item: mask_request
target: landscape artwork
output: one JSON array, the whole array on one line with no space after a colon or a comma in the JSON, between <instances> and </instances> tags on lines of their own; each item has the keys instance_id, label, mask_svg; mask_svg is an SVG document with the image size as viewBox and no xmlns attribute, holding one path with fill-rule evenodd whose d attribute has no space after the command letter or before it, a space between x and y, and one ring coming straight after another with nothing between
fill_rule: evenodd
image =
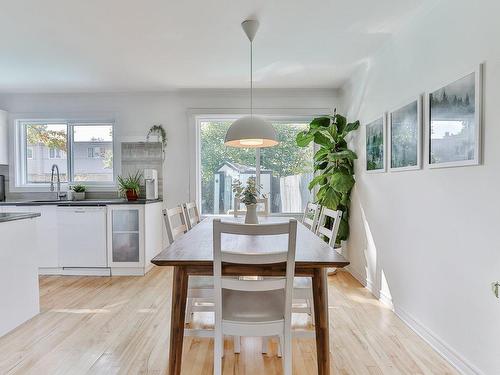
<instances>
[{"instance_id":1,"label":"landscape artwork","mask_svg":"<svg viewBox=\"0 0 500 375\"><path fill-rule=\"evenodd\" d=\"M367 171L375 172L377 171L381 172L385 171L385 154L384 150L385 146L385 139L384 122L382 117L366 125L366 167Z\"/></svg>"},{"instance_id":2,"label":"landscape artwork","mask_svg":"<svg viewBox=\"0 0 500 375\"><path fill-rule=\"evenodd\" d=\"M420 167L420 117L418 113L419 109L418 99L390 113L390 166L391 170L401 170L416 169Z\"/></svg>"},{"instance_id":3,"label":"landscape artwork","mask_svg":"<svg viewBox=\"0 0 500 375\"><path fill-rule=\"evenodd\" d=\"M479 116L477 116L476 99L476 73L472 73L440 89L429 94L430 122L429 162L430 166L450 166L472 164L478 164L479 142Z\"/></svg>"}]
</instances>

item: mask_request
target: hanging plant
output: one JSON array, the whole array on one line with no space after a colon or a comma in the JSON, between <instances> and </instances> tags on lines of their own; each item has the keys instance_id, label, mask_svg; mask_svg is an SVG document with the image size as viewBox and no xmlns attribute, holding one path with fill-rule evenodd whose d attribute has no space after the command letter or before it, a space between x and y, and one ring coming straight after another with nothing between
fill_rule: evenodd
<instances>
[{"instance_id":1,"label":"hanging plant","mask_svg":"<svg viewBox=\"0 0 500 375\"><path fill-rule=\"evenodd\" d=\"M168 141L167 135L165 130L161 124L157 124L159 125L153 125L149 130L146 139L149 143L150 136L152 136L156 135L159 142L161 142L162 147L163 159L165 155L165 151Z\"/></svg>"},{"instance_id":2,"label":"hanging plant","mask_svg":"<svg viewBox=\"0 0 500 375\"><path fill-rule=\"evenodd\" d=\"M351 191L355 183L354 174L354 161L357 157L356 153L348 148L346 137L349 133L359 128L359 120L348 124L345 117L334 112L334 116L327 116L316 118L309 124L309 129L298 134L296 140L298 146L305 147L313 142L320 146L314 157L314 168L316 175L308 186L311 191L317 185L316 201L321 205L334 210L339 210L343 213L337 237L337 243L348 238L349 234L349 211Z\"/></svg>"}]
</instances>

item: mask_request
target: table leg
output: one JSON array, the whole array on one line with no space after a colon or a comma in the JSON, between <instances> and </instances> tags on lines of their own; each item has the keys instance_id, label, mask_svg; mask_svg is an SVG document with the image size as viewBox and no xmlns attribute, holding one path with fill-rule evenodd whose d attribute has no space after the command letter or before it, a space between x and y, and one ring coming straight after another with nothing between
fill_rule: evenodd
<instances>
[{"instance_id":1,"label":"table leg","mask_svg":"<svg viewBox=\"0 0 500 375\"><path fill-rule=\"evenodd\" d=\"M170 342L169 367L168 375L180 375L181 373L182 352L184 333L185 315L187 295L188 285L188 275L183 267L175 266L174 270L172 290L171 313Z\"/></svg>"},{"instance_id":2,"label":"table leg","mask_svg":"<svg viewBox=\"0 0 500 375\"><path fill-rule=\"evenodd\" d=\"M329 332L328 299L328 290L326 273L326 269L322 268L318 268L314 270L314 274L312 278L313 288L314 309L317 357L318 373L320 375L326 375L330 374Z\"/></svg>"}]
</instances>

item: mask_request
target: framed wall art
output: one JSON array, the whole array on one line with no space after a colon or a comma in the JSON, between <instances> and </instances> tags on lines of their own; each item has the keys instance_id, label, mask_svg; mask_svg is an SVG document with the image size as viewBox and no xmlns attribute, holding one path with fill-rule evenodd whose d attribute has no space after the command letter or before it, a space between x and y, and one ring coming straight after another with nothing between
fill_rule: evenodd
<instances>
[{"instance_id":1,"label":"framed wall art","mask_svg":"<svg viewBox=\"0 0 500 375\"><path fill-rule=\"evenodd\" d=\"M429 147L428 162L430 168L478 165L481 161L481 134L482 68L480 64L476 70L463 76L457 80L429 93L428 98L429 111L428 116L428 143Z\"/></svg>"}]
</instances>

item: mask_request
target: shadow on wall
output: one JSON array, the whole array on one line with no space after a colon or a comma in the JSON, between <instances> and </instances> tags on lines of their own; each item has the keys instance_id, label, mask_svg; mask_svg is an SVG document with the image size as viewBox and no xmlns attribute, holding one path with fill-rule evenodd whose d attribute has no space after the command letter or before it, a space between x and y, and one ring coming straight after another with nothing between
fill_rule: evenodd
<instances>
[{"instance_id":1,"label":"shadow on wall","mask_svg":"<svg viewBox=\"0 0 500 375\"><path fill-rule=\"evenodd\" d=\"M366 216L363 206L359 203L359 211L361 218L363 230L363 238L358 239L363 242L362 243L363 252L364 256L362 260L363 264L358 266L357 269L350 267L350 270L358 280L369 289L371 293L375 295L380 300L391 308L393 308L392 296L388 280L384 271L381 266L379 249L378 251L375 240L372 233L368 219ZM362 268L364 271L364 275L359 273Z\"/></svg>"}]
</instances>

